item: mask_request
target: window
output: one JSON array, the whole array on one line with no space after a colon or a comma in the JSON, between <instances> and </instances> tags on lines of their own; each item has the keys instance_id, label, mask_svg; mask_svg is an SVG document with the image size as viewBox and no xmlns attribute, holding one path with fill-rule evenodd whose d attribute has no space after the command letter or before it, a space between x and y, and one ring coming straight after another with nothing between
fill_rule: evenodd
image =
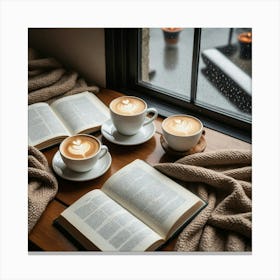
<instances>
[{"instance_id":1,"label":"window","mask_svg":"<svg viewBox=\"0 0 280 280\"><path fill-rule=\"evenodd\" d=\"M251 80L251 67L252 63L251 52L252 30L248 28L145 28L141 29L111 29L106 31L107 81L107 86L129 94L139 95L152 103L155 102L160 113L165 116L175 113L182 113L191 114L201 118L206 126L221 131L249 142L251 141L252 103Z\"/></svg>"},{"instance_id":2,"label":"window","mask_svg":"<svg viewBox=\"0 0 280 280\"><path fill-rule=\"evenodd\" d=\"M206 106L210 106L213 110L217 110L227 115L251 122L251 109L252 105L251 94L251 48L247 47L247 51L242 49L242 51L237 37L242 33L250 36L249 40L251 40L251 30L246 29L214 28L203 28L201 32L200 55L198 71L197 92L196 97L197 103Z\"/></svg>"}]
</instances>

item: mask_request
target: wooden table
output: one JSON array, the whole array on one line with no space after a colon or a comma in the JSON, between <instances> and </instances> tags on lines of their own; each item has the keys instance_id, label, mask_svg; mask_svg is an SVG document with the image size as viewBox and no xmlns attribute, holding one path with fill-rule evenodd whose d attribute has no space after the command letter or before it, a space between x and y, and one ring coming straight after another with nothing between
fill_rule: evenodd
<instances>
[{"instance_id":1,"label":"wooden table","mask_svg":"<svg viewBox=\"0 0 280 280\"><path fill-rule=\"evenodd\" d=\"M96 179L85 182L72 182L61 178L57 176L58 184L58 192L54 200L50 202L40 219L29 235L29 251L73 251L82 250L82 246L72 241L58 230L53 224L54 219L58 217L61 212L67 207L83 195L93 189L100 188L109 177L121 168L136 159L142 159L152 165L161 162L171 162L175 160L167 155L163 149L160 142L161 132L161 123L163 118L159 117L155 122L156 126L156 133L150 140L143 144L135 146L120 146L109 142L99 132L92 134L99 138L103 144L107 145L112 158L112 164L109 170L102 176ZM213 130L205 128L206 134L207 147L205 151L210 151L222 149L236 148L245 149L250 149L251 145ZM122 95L112 90L102 89L97 96L108 106L111 100ZM51 167L52 158L58 150L58 145L43 151ZM176 242L176 237L161 249L167 251L172 251Z\"/></svg>"}]
</instances>

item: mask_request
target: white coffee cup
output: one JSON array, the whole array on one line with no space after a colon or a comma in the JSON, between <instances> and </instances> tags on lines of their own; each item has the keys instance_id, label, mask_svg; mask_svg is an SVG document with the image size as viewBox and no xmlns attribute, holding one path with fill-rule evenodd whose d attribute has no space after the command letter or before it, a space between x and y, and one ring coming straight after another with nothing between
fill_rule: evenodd
<instances>
[{"instance_id":1,"label":"white coffee cup","mask_svg":"<svg viewBox=\"0 0 280 280\"><path fill-rule=\"evenodd\" d=\"M182 115L172 115L165 119L162 123L162 130L164 138L170 148L176 151L187 151L194 147L198 143L203 131L203 125L201 121L193 116L180 114Z\"/></svg>"},{"instance_id":2,"label":"white coffee cup","mask_svg":"<svg viewBox=\"0 0 280 280\"><path fill-rule=\"evenodd\" d=\"M109 106L110 109L111 119L114 125L118 132L124 135L134 135L144 126L150 123L157 118L158 114L157 110L154 108L147 108L147 105L145 101L137 97L131 96L124 96L113 99ZM153 115L150 117L146 119L147 115L152 113Z\"/></svg>"},{"instance_id":3,"label":"white coffee cup","mask_svg":"<svg viewBox=\"0 0 280 280\"><path fill-rule=\"evenodd\" d=\"M59 151L62 159L66 166L70 169L77 172L85 172L91 170L100 158L104 157L108 151L107 146L101 144L101 142L95 137L91 135L85 134L76 134L78 135L71 136L64 139L61 143L59 147Z\"/></svg>"}]
</instances>

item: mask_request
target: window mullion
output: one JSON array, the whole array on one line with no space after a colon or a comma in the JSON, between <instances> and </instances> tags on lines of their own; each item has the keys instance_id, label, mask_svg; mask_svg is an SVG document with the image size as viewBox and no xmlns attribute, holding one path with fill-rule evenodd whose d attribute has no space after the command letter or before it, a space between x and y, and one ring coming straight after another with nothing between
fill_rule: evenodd
<instances>
[{"instance_id":1,"label":"window mullion","mask_svg":"<svg viewBox=\"0 0 280 280\"><path fill-rule=\"evenodd\" d=\"M191 82L191 87L190 102L194 104L196 100L197 90L198 71L199 67L199 62L200 48L201 32L201 28L195 28L194 30L194 34L193 53L192 67Z\"/></svg>"}]
</instances>

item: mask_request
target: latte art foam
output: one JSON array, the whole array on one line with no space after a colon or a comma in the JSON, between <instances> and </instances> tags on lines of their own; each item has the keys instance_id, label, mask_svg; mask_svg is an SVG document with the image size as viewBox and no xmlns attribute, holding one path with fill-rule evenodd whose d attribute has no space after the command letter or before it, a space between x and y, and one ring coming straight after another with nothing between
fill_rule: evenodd
<instances>
[{"instance_id":1,"label":"latte art foam","mask_svg":"<svg viewBox=\"0 0 280 280\"><path fill-rule=\"evenodd\" d=\"M174 135L181 136L187 136L192 135L196 133L201 130L201 126L200 122L193 118L185 116L173 116L175 117L170 117L164 121L164 129L168 132Z\"/></svg>"},{"instance_id":2,"label":"latte art foam","mask_svg":"<svg viewBox=\"0 0 280 280\"><path fill-rule=\"evenodd\" d=\"M95 154L99 149L99 143L94 139L90 137L84 136L76 136L69 138L64 144L62 149L64 155L71 158L75 158L80 159L87 158Z\"/></svg>"},{"instance_id":3,"label":"latte art foam","mask_svg":"<svg viewBox=\"0 0 280 280\"><path fill-rule=\"evenodd\" d=\"M123 115L133 115L138 114L144 111L146 107L145 103L142 101L136 98L130 97L123 97L113 100L113 101L111 105L112 110L117 113Z\"/></svg>"}]
</instances>

